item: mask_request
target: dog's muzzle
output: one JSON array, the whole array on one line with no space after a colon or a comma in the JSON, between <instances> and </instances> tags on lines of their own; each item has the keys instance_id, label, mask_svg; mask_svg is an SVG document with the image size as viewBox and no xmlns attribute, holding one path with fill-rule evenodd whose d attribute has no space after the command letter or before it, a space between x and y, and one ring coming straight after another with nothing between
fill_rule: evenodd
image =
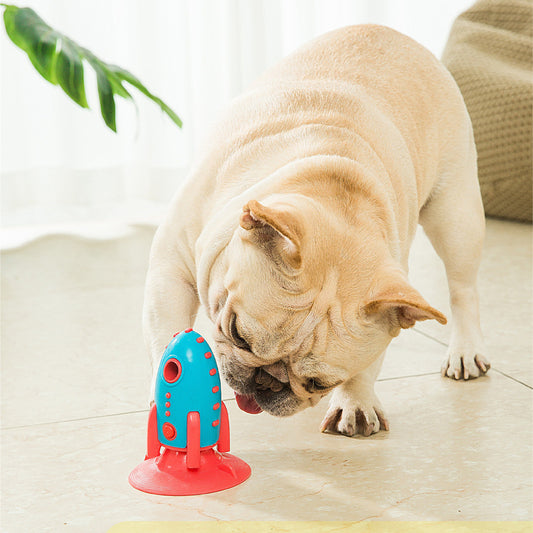
<instances>
[{"instance_id":1,"label":"dog's muzzle","mask_svg":"<svg viewBox=\"0 0 533 533\"><path fill-rule=\"evenodd\" d=\"M295 395L290 386L287 370L284 364L280 362L275 364L254 368L244 368L239 365L225 364L222 368L226 381L235 391L237 403L243 411L254 414L264 411L276 416L289 416L302 409L302 401Z\"/></svg>"}]
</instances>

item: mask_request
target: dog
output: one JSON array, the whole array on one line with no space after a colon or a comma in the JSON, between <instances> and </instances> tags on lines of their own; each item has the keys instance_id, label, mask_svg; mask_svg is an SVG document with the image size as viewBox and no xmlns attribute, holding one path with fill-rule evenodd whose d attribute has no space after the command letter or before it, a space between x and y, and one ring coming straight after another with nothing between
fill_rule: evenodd
<instances>
[{"instance_id":1,"label":"dog","mask_svg":"<svg viewBox=\"0 0 533 533\"><path fill-rule=\"evenodd\" d=\"M443 65L425 48L397 31L378 25L356 25L332 31L303 46L262 75L244 94L234 100L215 126L189 176L172 201L168 214L154 235L146 284L142 327L155 372L171 334L190 326L201 304L214 324L213 337L223 376L236 393L239 406L249 412L263 411L285 417L314 404L333 390L321 431L367 436L390 427L374 387L388 344L401 330L430 319L446 324L446 317L426 301L407 279L409 249L419 222L445 265L450 295L453 330L442 374L454 379L474 379L489 370L480 325L476 282L486 224L477 178L476 153L471 122L458 86Z\"/></svg>"}]
</instances>

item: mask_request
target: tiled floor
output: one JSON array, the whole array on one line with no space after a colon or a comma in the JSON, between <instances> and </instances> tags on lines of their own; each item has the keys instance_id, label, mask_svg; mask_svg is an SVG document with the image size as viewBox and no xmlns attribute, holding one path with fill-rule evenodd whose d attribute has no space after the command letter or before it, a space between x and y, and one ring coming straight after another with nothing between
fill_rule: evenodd
<instances>
[{"instance_id":1,"label":"tiled floor","mask_svg":"<svg viewBox=\"0 0 533 533\"><path fill-rule=\"evenodd\" d=\"M388 414L391 430L366 439L320 434L317 429L328 402L286 419L276 419L264 414L252 416L239 411L228 390L224 390L231 421L233 452L252 465L253 475L244 485L222 492L198 497L158 497L133 490L126 480L131 469L144 458L149 366L142 344L140 321L144 278L152 229L138 228L119 240L99 241L54 235L2 255L2 531L13 533L29 531L103 531L124 520L510 520L533 519L532 406L531 226L489 220L485 258L481 271L482 320L493 366L488 376L471 382L454 382L439 376L448 330L436 324L424 323L400 336L391 346L377 389ZM448 312L444 269L421 233L415 242L410 278L432 305ZM197 328L206 332L205 318Z\"/></svg>"}]
</instances>

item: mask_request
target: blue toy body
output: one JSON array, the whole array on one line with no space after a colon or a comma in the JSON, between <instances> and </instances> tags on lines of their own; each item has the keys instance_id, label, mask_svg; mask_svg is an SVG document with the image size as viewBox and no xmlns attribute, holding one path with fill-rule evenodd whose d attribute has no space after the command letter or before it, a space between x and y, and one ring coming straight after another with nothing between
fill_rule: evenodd
<instances>
[{"instance_id":1,"label":"blue toy body","mask_svg":"<svg viewBox=\"0 0 533 533\"><path fill-rule=\"evenodd\" d=\"M194 331L189 329L176 335L166 348L159 366L155 391L155 401L157 413L157 436L160 443L167 448L187 449L187 429L189 412L199 412L200 430L200 448L212 447L219 441L221 422L221 404L220 378L215 358L207 342Z\"/></svg>"}]
</instances>

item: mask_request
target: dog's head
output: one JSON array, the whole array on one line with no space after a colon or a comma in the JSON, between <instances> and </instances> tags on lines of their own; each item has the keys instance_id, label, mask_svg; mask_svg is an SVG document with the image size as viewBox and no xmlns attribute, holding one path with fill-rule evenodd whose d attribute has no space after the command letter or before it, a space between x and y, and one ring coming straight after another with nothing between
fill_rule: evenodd
<instances>
[{"instance_id":1,"label":"dog's head","mask_svg":"<svg viewBox=\"0 0 533 533\"><path fill-rule=\"evenodd\" d=\"M251 412L261 409L278 416L287 416L316 403L335 387L362 371L378 358L390 341L403 328L411 327L417 320L434 319L445 324L445 317L427 304L417 291L409 285L401 269L390 259L384 239L376 237L381 232L369 226L348 227L319 203L297 195L272 196L263 203L251 201L244 207L239 225L225 252L224 268L211 278L209 293L209 309L216 326L214 337L224 378L237 393L240 406Z\"/></svg>"}]
</instances>

